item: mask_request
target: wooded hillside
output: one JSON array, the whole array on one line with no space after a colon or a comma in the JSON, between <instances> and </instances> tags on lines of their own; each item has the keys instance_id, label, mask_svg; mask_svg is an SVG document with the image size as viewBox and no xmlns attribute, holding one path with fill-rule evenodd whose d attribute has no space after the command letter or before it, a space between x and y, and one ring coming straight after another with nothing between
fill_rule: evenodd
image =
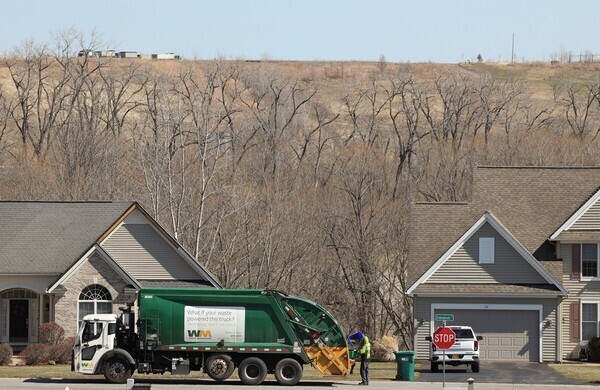
<instances>
[{"instance_id":1,"label":"wooded hillside","mask_svg":"<svg viewBox=\"0 0 600 390\"><path fill-rule=\"evenodd\" d=\"M376 338L390 332L410 346L412 329L409 300L403 296L407 231L409 227L409 206L414 200L453 201L469 199L472 170L477 165L543 165L594 166L600 164L600 64L414 64L329 62L161 61L77 57L68 42L54 50L31 43L23 45L13 56L0 58L0 198L36 200L136 199L228 287L274 288L309 297L331 309L348 330L361 328Z\"/></svg>"}]
</instances>

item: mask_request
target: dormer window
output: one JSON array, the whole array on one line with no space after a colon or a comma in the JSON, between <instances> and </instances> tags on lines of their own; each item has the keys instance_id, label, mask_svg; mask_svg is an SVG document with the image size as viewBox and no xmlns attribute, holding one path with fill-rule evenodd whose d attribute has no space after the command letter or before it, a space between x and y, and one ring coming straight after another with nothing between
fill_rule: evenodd
<instances>
[{"instance_id":1,"label":"dormer window","mask_svg":"<svg viewBox=\"0 0 600 390\"><path fill-rule=\"evenodd\" d=\"M495 252L494 237L479 237L479 264L493 264L495 260Z\"/></svg>"},{"instance_id":2,"label":"dormer window","mask_svg":"<svg viewBox=\"0 0 600 390\"><path fill-rule=\"evenodd\" d=\"M598 244L582 244L581 249L581 263L582 277L598 277Z\"/></svg>"}]
</instances>

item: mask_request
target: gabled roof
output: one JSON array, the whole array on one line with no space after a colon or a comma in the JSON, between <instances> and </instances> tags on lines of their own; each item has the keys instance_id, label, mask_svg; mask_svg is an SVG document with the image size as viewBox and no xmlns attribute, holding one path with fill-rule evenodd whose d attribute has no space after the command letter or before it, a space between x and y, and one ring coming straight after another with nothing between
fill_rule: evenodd
<instances>
[{"instance_id":1,"label":"gabled roof","mask_svg":"<svg viewBox=\"0 0 600 390\"><path fill-rule=\"evenodd\" d=\"M539 260L549 260L555 258L555 246L547 240L553 233L595 193L600 184L600 168L594 167L573 168L559 167L478 167L474 172L473 195L473 205L480 213L488 209L518 238L525 248Z\"/></svg>"},{"instance_id":2,"label":"gabled roof","mask_svg":"<svg viewBox=\"0 0 600 390\"><path fill-rule=\"evenodd\" d=\"M162 238L168 241L176 250L181 259L191 266L195 272L200 275L207 283L214 287L222 288L222 286L216 277L200 264L198 260L195 258L168 233L155 219L150 216L142 206L135 202L108 228L96 242L97 244L102 245L107 239L125 220L133 211L139 211L156 230Z\"/></svg>"},{"instance_id":3,"label":"gabled roof","mask_svg":"<svg viewBox=\"0 0 600 390\"><path fill-rule=\"evenodd\" d=\"M101 201L70 202L40 201L0 201L0 270L1 274L62 274L79 259L89 248L134 202L129 201L123 202Z\"/></svg>"},{"instance_id":4,"label":"gabled roof","mask_svg":"<svg viewBox=\"0 0 600 390\"><path fill-rule=\"evenodd\" d=\"M600 185L600 168L512 167L477 167L474 172L472 201L468 203L417 203L411 208L407 286L411 285L425 273L481 216L486 211L490 211L518 240L527 251L543 263L552 263L545 260L556 260L554 245L548 241L549 237L594 194Z\"/></svg>"},{"instance_id":5,"label":"gabled roof","mask_svg":"<svg viewBox=\"0 0 600 390\"><path fill-rule=\"evenodd\" d=\"M418 203L413 205L410 216L408 271L406 285L410 286L426 272L453 244L465 232L475 223L481 214L477 215L470 204L464 203Z\"/></svg>"},{"instance_id":6,"label":"gabled roof","mask_svg":"<svg viewBox=\"0 0 600 390\"><path fill-rule=\"evenodd\" d=\"M598 190L578 209L550 236L550 240L557 240L560 235L567 230L572 227L574 223L592 207L600 198L600 190Z\"/></svg>"},{"instance_id":7,"label":"gabled roof","mask_svg":"<svg viewBox=\"0 0 600 390\"><path fill-rule=\"evenodd\" d=\"M57 280L45 291L48 293L56 292L56 290L64 289L63 283L67 281L77 270L84 263L95 253L96 253L122 278L138 290L142 286L130 275L98 244L95 244L90 247L87 252Z\"/></svg>"},{"instance_id":8,"label":"gabled roof","mask_svg":"<svg viewBox=\"0 0 600 390\"><path fill-rule=\"evenodd\" d=\"M407 290L407 294L411 294L415 289L425 282L460 248L486 223L488 223L516 250L522 258L530 264L549 284L554 286L566 296L567 292L553 277L519 242L490 212L486 212L443 254L418 280L413 283L411 287Z\"/></svg>"},{"instance_id":9,"label":"gabled roof","mask_svg":"<svg viewBox=\"0 0 600 390\"><path fill-rule=\"evenodd\" d=\"M140 211L157 230L163 238L176 248L183 261L187 263L212 286L221 287L219 281L194 258L156 221L136 202L88 201L0 201L0 274L40 274L63 275L51 288L57 288L66 275L78 266L84 260L91 250L99 251L125 273L125 278L132 278L100 246L101 242L122 223L129 214L136 210Z\"/></svg>"}]
</instances>

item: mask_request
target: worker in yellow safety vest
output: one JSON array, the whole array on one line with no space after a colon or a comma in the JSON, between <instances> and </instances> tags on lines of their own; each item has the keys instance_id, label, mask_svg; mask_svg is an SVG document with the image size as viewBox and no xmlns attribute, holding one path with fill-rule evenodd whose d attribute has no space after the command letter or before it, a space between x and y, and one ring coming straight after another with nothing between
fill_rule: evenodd
<instances>
[{"instance_id":1,"label":"worker in yellow safety vest","mask_svg":"<svg viewBox=\"0 0 600 390\"><path fill-rule=\"evenodd\" d=\"M362 341L360 345L360 350L359 350L361 361L360 369L361 381L358 385L369 385L369 365L371 358L371 345L367 336L365 334Z\"/></svg>"}]
</instances>

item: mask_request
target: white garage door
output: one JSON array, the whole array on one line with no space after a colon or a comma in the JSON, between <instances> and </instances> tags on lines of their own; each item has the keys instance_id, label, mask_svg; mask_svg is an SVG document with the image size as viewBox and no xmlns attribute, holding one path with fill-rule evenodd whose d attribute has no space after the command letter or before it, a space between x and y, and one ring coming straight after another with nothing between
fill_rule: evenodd
<instances>
[{"instance_id":1,"label":"white garage door","mask_svg":"<svg viewBox=\"0 0 600 390\"><path fill-rule=\"evenodd\" d=\"M437 309L435 313L453 313L456 319L447 325L460 325L471 326L476 334L485 337L480 343L480 359L485 360L512 360L539 361L539 311L499 310L471 310ZM442 324L436 323L436 327Z\"/></svg>"}]
</instances>

